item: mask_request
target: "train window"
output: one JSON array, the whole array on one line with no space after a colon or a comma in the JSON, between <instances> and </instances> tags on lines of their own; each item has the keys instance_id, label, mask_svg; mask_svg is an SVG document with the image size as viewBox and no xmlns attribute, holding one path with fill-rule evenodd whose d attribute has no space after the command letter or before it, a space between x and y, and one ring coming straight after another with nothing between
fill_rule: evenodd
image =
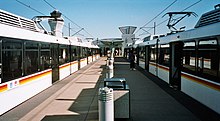
<instances>
[{"instance_id":1,"label":"train window","mask_svg":"<svg viewBox=\"0 0 220 121\"><path fill-rule=\"evenodd\" d=\"M79 53L80 59L86 58L85 57L85 48L83 47L79 47Z\"/></svg>"},{"instance_id":2,"label":"train window","mask_svg":"<svg viewBox=\"0 0 220 121\"><path fill-rule=\"evenodd\" d=\"M24 45L25 45L25 49L24 62L24 74L27 75L32 74L38 72L38 67L39 63L38 65L39 59L39 48L38 50L39 45L38 42L26 41Z\"/></svg>"},{"instance_id":3,"label":"train window","mask_svg":"<svg viewBox=\"0 0 220 121\"><path fill-rule=\"evenodd\" d=\"M93 49L93 50L92 54L95 55L99 53L99 49Z\"/></svg>"},{"instance_id":4,"label":"train window","mask_svg":"<svg viewBox=\"0 0 220 121\"><path fill-rule=\"evenodd\" d=\"M60 48L59 55L59 63L60 65L70 62L69 50L69 46L67 45L60 45L59 50Z\"/></svg>"},{"instance_id":5,"label":"train window","mask_svg":"<svg viewBox=\"0 0 220 121\"><path fill-rule=\"evenodd\" d=\"M9 39L6 40L6 38L3 42L3 44L2 49L6 50L7 49L22 49L22 45L21 41L17 40Z\"/></svg>"},{"instance_id":6,"label":"train window","mask_svg":"<svg viewBox=\"0 0 220 121\"><path fill-rule=\"evenodd\" d=\"M50 56L51 58L50 53L50 44L48 43L41 43L41 47L40 51L41 49L40 56L40 65L39 65L41 70L49 69L51 65L51 63Z\"/></svg>"},{"instance_id":7,"label":"train window","mask_svg":"<svg viewBox=\"0 0 220 121\"><path fill-rule=\"evenodd\" d=\"M100 54L101 52L101 50L99 49L95 49L96 53L95 51L95 54ZM120 55L121 51L119 48L119 53Z\"/></svg>"},{"instance_id":8,"label":"train window","mask_svg":"<svg viewBox=\"0 0 220 121\"><path fill-rule=\"evenodd\" d=\"M156 45L152 45L154 46L150 46L150 62L155 62L156 64L157 60L157 49Z\"/></svg>"},{"instance_id":9,"label":"train window","mask_svg":"<svg viewBox=\"0 0 220 121\"><path fill-rule=\"evenodd\" d=\"M46 50L50 50L50 44L48 43L41 43L41 50L46 49Z\"/></svg>"},{"instance_id":10,"label":"train window","mask_svg":"<svg viewBox=\"0 0 220 121\"><path fill-rule=\"evenodd\" d=\"M17 78L22 77L22 41L18 40L6 39L4 39L2 45L2 71L3 77L2 82L6 82Z\"/></svg>"},{"instance_id":11,"label":"train window","mask_svg":"<svg viewBox=\"0 0 220 121\"><path fill-rule=\"evenodd\" d=\"M96 50L96 54L99 54L100 53L100 49L94 49ZM121 50L119 50L119 55L121 52Z\"/></svg>"},{"instance_id":12,"label":"train window","mask_svg":"<svg viewBox=\"0 0 220 121\"><path fill-rule=\"evenodd\" d=\"M38 42L34 42L29 41L25 42L25 48L27 49L34 50L38 50Z\"/></svg>"},{"instance_id":13,"label":"train window","mask_svg":"<svg viewBox=\"0 0 220 121\"><path fill-rule=\"evenodd\" d=\"M158 55L159 53L158 63L165 66L169 66L170 53L169 49L170 51L169 46L169 44L164 44L166 45L160 45L160 49Z\"/></svg>"},{"instance_id":14,"label":"train window","mask_svg":"<svg viewBox=\"0 0 220 121\"><path fill-rule=\"evenodd\" d=\"M217 48L218 48L217 44L217 40L201 40L203 41L199 41L198 52L198 74L203 77L208 79L213 80L220 81L216 78L218 78L218 71L219 65L218 56L218 52Z\"/></svg>"},{"instance_id":15,"label":"train window","mask_svg":"<svg viewBox=\"0 0 220 121\"><path fill-rule=\"evenodd\" d=\"M145 62L145 46L141 47L140 46L139 55L139 61L141 62Z\"/></svg>"},{"instance_id":16,"label":"train window","mask_svg":"<svg viewBox=\"0 0 220 121\"><path fill-rule=\"evenodd\" d=\"M87 57L87 48L86 47L82 47L82 56L80 57L85 58Z\"/></svg>"},{"instance_id":17,"label":"train window","mask_svg":"<svg viewBox=\"0 0 220 121\"><path fill-rule=\"evenodd\" d=\"M82 57L82 47L79 47L78 45L77 50L78 58L81 59Z\"/></svg>"},{"instance_id":18,"label":"train window","mask_svg":"<svg viewBox=\"0 0 220 121\"><path fill-rule=\"evenodd\" d=\"M194 74L196 73L196 46L195 41L191 42L186 42L184 43L183 52L183 71Z\"/></svg>"},{"instance_id":19,"label":"train window","mask_svg":"<svg viewBox=\"0 0 220 121\"><path fill-rule=\"evenodd\" d=\"M92 56L92 50L94 49L88 48L88 56Z\"/></svg>"},{"instance_id":20,"label":"train window","mask_svg":"<svg viewBox=\"0 0 220 121\"><path fill-rule=\"evenodd\" d=\"M92 48L91 50L91 54L94 55L98 52L95 51L97 50Z\"/></svg>"},{"instance_id":21,"label":"train window","mask_svg":"<svg viewBox=\"0 0 220 121\"><path fill-rule=\"evenodd\" d=\"M138 52L137 50L138 54L137 52L138 56L137 55L138 58L137 59L139 66L145 69L145 64L146 66L145 62L146 58L145 55L146 57L146 52L145 48L147 47L144 46L140 46L142 47L138 47Z\"/></svg>"},{"instance_id":22,"label":"train window","mask_svg":"<svg viewBox=\"0 0 220 121\"><path fill-rule=\"evenodd\" d=\"M97 49L93 49L93 54L97 54L98 52L98 50Z\"/></svg>"},{"instance_id":23,"label":"train window","mask_svg":"<svg viewBox=\"0 0 220 121\"><path fill-rule=\"evenodd\" d=\"M75 46L71 46L71 61L76 61L77 59L77 47Z\"/></svg>"}]
</instances>

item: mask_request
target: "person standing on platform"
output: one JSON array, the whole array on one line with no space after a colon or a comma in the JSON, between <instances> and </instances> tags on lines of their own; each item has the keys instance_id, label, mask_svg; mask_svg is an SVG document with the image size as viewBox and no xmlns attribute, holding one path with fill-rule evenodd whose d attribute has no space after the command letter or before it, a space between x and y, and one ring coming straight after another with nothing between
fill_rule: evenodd
<instances>
[{"instance_id":1,"label":"person standing on platform","mask_svg":"<svg viewBox=\"0 0 220 121\"><path fill-rule=\"evenodd\" d=\"M130 70L135 70L135 56L133 50L134 49L132 49L129 54L130 64Z\"/></svg>"}]
</instances>

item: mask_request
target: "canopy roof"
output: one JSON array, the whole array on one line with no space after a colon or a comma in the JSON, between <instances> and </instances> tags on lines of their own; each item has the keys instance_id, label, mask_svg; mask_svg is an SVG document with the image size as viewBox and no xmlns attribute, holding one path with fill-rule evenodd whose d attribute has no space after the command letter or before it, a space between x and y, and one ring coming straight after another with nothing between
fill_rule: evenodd
<instances>
[{"instance_id":1,"label":"canopy roof","mask_svg":"<svg viewBox=\"0 0 220 121\"><path fill-rule=\"evenodd\" d=\"M122 39L123 38L104 38L106 39L102 39L99 41L105 45L103 46L112 46L110 45L117 46L122 45L123 41L124 42Z\"/></svg>"}]
</instances>

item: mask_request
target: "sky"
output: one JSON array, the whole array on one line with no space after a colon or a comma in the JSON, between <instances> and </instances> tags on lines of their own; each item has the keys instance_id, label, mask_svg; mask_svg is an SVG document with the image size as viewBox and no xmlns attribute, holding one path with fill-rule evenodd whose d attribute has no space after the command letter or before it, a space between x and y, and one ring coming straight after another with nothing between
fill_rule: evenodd
<instances>
[{"instance_id":1,"label":"sky","mask_svg":"<svg viewBox=\"0 0 220 121\"><path fill-rule=\"evenodd\" d=\"M159 25L158 24L169 18L167 15L162 17L165 13L170 12L178 12L183 10L198 1L201 1L195 5L184 11L194 12L199 16L197 17L191 16L178 23L177 28L179 28L182 26L186 26L186 30L188 29L192 29L203 13L213 10L215 5L220 4L219 0L177 0L174 4L161 14L160 13L161 12L172 3L176 0L0 0L0 9L26 18L31 19L35 16L44 15L49 15L55 8L72 21L70 21L64 17L65 25L63 29L64 35L68 36L68 23L70 23L71 28L71 36L81 29L79 28L83 28L87 31L81 31L77 36L84 38L104 39L107 38L117 38L122 36L119 27L128 26L133 26L137 27L135 34L135 38L142 38L149 35L149 33L153 34L153 29L151 29L148 34L139 28L142 27L151 20L159 14L159 16L151 22L145 26L144 30L149 30L153 25L156 21L156 34L166 34L169 30L166 25L167 21ZM31 9L39 11L37 12Z\"/></svg>"}]
</instances>

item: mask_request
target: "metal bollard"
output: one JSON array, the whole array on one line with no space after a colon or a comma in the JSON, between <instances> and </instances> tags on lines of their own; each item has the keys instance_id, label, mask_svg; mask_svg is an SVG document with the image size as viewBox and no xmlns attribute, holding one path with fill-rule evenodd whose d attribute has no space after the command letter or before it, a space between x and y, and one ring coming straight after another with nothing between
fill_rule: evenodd
<instances>
[{"instance_id":1,"label":"metal bollard","mask_svg":"<svg viewBox=\"0 0 220 121\"><path fill-rule=\"evenodd\" d=\"M109 69L113 69L114 68L113 65L114 61L112 59L110 60L109 61Z\"/></svg>"},{"instance_id":2,"label":"metal bollard","mask_svg":"<svg viewBox=\"0 0 220 121\"><path fill-rule=\"evenodd\" d=\"M99 121L114 121L114 106L113 93L113 89L105 87L104 88L100 88L99 91L98 99L99 101Z\"/></svg>"},{"instance_id":3,"label":"metal bollard","mask_svg":"<svg viewBox=\"0 0 220 121\"><path fill-rule=\"evenodd\" d=\"M109 64L109 59L107 59L106 61L106 65L108 68Z\"/></svg>"},{"instance_id":4,"label":"metal bollard","mask_svg":"<svg viewBox=\"0 0 220 121\"><path fill-rule=\"evenodd\" d=\"M115 75L114 74L113 70L114 71L113 69L109 69L108 71L107 69L106 78L111 78Z\"/></svg>"}]
</instances>

